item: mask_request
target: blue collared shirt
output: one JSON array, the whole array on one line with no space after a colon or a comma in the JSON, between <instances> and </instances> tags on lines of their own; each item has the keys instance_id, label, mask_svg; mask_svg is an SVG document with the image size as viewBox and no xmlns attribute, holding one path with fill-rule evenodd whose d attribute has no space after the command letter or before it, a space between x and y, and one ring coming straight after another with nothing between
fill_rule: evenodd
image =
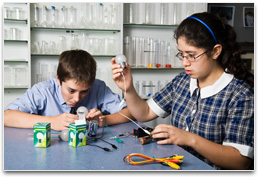
<instances>
[{"instance_id":1,"label":"blue collared shirt","mask_svg":"<svg viewBox=\"0 0 259 178\"><path fill-rule=\"evenodd\" d=\"M36 84L31 88L30 88L19 98L18 98L7 106L4 110L9 110L7 109L22 111L22 112L34 114L46 116L55 116L67 112L69 113L71 109L66 103L63 98L61 92L61 88L58 84L56 78L51 78L53 79ZM113 93L107 85L103 81L96 79L90 89L89 93L77 107L84 106L89 110L93 108L96 108L104 112L112 114L117 112L121 110L122 108L126 107L126 101L120 108L119 105L121 101L121 97L117 94Z\"/></svg>"},{"instance_id":2,"label":"blue collared shirt","mask_svg":"<svg viewBox=\"0 0 259 178\"><path fill-rule=\"evenodd\" d=\"M161 117L165 117L171 114L171 119L172 125L200 136L216 143L233 147L239 150L241 155L253 158L254 154L254 90L243 81L236 79L233 75L225 73L212 85L200 89L197 83L197 79L192 79L186 73L182 73L177 76L160 91L150 99L147 102L152 111ZM188 151L219 170L220 168L210 162L192 149L190 148L184 148Z\"/></svg>"}]
</instances>

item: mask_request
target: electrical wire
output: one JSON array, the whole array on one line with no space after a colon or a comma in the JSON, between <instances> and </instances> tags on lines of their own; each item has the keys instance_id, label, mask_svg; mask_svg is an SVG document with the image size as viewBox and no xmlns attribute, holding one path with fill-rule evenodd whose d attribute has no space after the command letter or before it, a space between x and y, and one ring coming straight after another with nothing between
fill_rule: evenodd
<instances>
[{"instance_id":1,"label":"electrical wire","mask_svg":"<svg viewBox=\"0 0 259 178\"><path fill-rule=\"evenodd\" d=\"M150 163L159 162L157 163L162 163L163 165L167 165L171 167L172 168L176 169L180 169L180 166L178 164L183 162L183 160L184 156L174 155L169 157L163 158L157 158L151 157L138 153L133 153L124 157L124 159L123 159L126 164L136 166L142 165ZM132 157L135 157L133 156L142 158L145 160L139 161L134 161L133 162Z\"/></svg>"},{"instance_id":2,"label":"electrical wire","mask_svg":"<svg viewBox=\"0 0 259 178\"><path fill-rule=\"evenodd\" d=\"M99 146L100 145L94 145L90 144L92 145L88 144L88 146L95 146L104 150L104 151L111 152L113 151L108 148Z\"/></svg>"},{"instance_id":3,"label":"electrical wire","mask_svg":"<svg viewBox=\"0 0 259 178\"><path fill-rule=\"evenodd\" d=\"M126 118L132 122L144 131L146 134L151 135L151 133L150 132L146 130L134 121L125 115L123 114L119 111L118 113ZM124 90L125 95L124 93L124 98L120 104L119 106L120 106L125 102L126 98L126 80L124 75L122 71L121 74L122 74L124 81L124 88L125 92Z\"/></svg>"}]
</instances>

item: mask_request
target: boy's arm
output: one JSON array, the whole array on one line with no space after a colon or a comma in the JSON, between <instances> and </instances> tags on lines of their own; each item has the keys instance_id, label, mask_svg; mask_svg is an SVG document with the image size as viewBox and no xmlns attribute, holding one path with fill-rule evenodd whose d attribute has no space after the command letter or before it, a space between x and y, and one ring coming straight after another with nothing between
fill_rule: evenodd
<instances>
[{"instance_id":1,"label":"boy's arm","mask_svg":"<svg viewBox=\"0 0 259 178\"><path fill-rule=\"evenodd\" d=\"M10 127L25 128L33 128L33 125L39 122L47 122L51 123L51 129L59 131L63 130L68 128L70 123L74 123L78 118L78 116L73 114L68 113L64 113L56 116L43 116L32 114L27 113L15 110L6 110L4 113L4 126Z\"/></svg>"}]
</instances>

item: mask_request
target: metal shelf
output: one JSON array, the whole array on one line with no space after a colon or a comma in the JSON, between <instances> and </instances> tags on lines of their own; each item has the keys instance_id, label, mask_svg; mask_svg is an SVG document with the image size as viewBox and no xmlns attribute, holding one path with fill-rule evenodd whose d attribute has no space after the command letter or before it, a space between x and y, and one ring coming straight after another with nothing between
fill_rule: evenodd
<instances>
[{"instance_id":1,"label":"metal shelf","mask_svg":"<svg viewBox=\"0 0 259 178\"><path fill-rule=\"evenodd\" d=\"M76 31L82 31L97 32L111 32L115 33L116 32L120 32L120 30L118 29L95 29L79 28L59 28L43 27L31 27L31 30L34 31L39 30L54 31L66 31L68 33L74 33Z\"/></svg>"},{"instance_id":2,"label":"metal shelf","mask_svg":"<svg viewBox=\"0 0 259 178\"><path fill-rule=\"evenodd\" d=\"M51 56L56 57L54 56L58 56L61 54L31 54L31 56ZM91 55L94 57L114 57L117 55Z\"/></svg>"},{"instance_id":3,"label":"metal shelf","mask_svg":"<svg viewBox=\"0 0 259 178\"><path fill-rule=\"evenodd\" d=\"M183 67L179 67L165 68L154 68L140 67L131 67L132 70L183 70L184 68Z\"/></svg>"},{"instance_id":4,"label":"metal shelf","mask_svg":"<svg viewBox=\"0 0 259 178\"><path fill-rule=\"evenodd\" d=\"M160 28L165 29L174 29L178 27L178 25L169 25L153 24L124 24L123 26L126 28L157 28L162 29Z\"/></svg>"},{"instance_id":5,"label":"metal shelf","mask_svg":"<svg viewBox=\"0 0 259 178\"><path fill-rule=\"evenodd\" d=\"M4 19L4 22L7 23L23 23L27 24L27 19Z\"/></svg>"}]
</instances>

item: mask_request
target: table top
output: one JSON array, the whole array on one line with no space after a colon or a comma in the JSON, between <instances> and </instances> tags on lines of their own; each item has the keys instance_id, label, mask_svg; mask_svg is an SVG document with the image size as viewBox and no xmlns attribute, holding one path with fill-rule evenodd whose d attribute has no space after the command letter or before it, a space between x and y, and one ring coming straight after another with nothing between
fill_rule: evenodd
<instances>
[{"instance_id":1,"label":"table top","mask_svg":"<svg viewBox=\"0 0 259 178\"><path fill-rule=\"evenodd\" d=\"M180 147L176 145L160 145L155 142L143 145L138 144L138 139L129 134L129 136L120 138L124 143L119 143L115 140L110 139L111 134L116 135L129 131L132 131L138 127L132 123L126 123L122 124L109 126L110 132L105 126L102 139L111 143L117 146L117 149L113 149L111 145L99 139L96 142L88 137L87 146L77 147L68 146L68 142L63 141L58 138L51 138L51 146L44 148L35 148L33 142L33 129L27 129L4 127L4 171L17 170L95 170L93 171L100 170L127 171L132 170L136 171L147 170L179 171L163 165L159 163L149 164L139 166L127 165L123 160L124 157L132 153L137 153L156 158L160 158L170 156L174 154L183 155L184 157L180 170L214 170L212 167L203 162ZM93 146L88 146L90 145L97 145L102 147L106 147L112 150L112 152L107 152L100 148ZM102 133L103 128L98 128L97 137L100 137Z\"/></svg>"}]
</instances>

